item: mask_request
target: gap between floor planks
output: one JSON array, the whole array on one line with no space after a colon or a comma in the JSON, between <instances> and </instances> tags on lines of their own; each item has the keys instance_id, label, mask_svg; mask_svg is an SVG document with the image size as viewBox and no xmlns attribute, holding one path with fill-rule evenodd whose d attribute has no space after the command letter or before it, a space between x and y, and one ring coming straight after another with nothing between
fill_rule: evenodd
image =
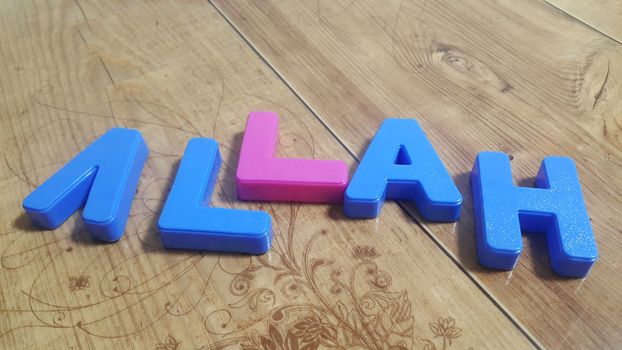
<instances>
[{"instance_id":1,"label":"gap between floor planks","mask_svg":"<svg viewBox=\"0 0 622 350\"><path fill-rule=\"evenodd\" d=\"M530 342L536 349L544 349L544 347L537 339L509 310L506 306L491 293L477 277L468 271L459 262L456 256L438 239L434 235L423 222L404 207L402 203L398 201L399 206L422 230L427 236L465 275L489 300ZM356 155L354 151L350 148L339 138L335 132L319 114L304 98L285 78L274 65L270 63L267 57L261 53L259 49L245 36L223 11L210 0L208 2L225 20L237 34L275 74L299 100L305 107L326 129L333 138L359 163L360 159Z\"/></svg>"}]
</instances>

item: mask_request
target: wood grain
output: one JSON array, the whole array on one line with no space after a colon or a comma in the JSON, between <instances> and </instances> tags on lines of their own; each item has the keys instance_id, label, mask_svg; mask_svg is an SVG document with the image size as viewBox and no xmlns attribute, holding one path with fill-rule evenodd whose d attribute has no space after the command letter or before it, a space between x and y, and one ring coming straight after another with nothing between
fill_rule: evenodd
<instances>
[{"instance_id":1,"label":"wood grain","mask_svg":"<svg viewBox=\"0 0 622 350\"><path fill-rule=\"evenodd\" d=\"M622 1L618 0L608 1L584 1L562 0L545 0L545 1L571 16L579 20L598 31L622 43Z\"/></svg>"},{"instance_id":2,"label":"wood grain","mask_svg":"<svg viewBox=\"0 0 622 350\"><path fill-rule=\"evenodd\" d=\"M346 220L339 206L239 202L235 196L234 172L246 116L250 110L272 110L281 114L279 156L345 159L352 168L355 161L207 1L166 2L37 1L3 3L0 12L0 136L4 166L0 168L0 247L0 348L167 349L248 349L381 348L404 349L531 348L533 344L438 247L420 227L394 203L386 205L381 219L370 221ZM142 176L124 238L113 244L93 243L77 214L54 232L32 228L20 206L23 197L98 136L113 126L139 128L152 151ZM163 250L155 224L188 138L203 136L217 139L224 159L213 204L222 207L264 209L272 215L275 236L272 251L261 257Z\"/></svg>"},{"instance_id":3,"label":"wood grain","mask_svg":"<svg viewBox=\"0 0 622 350\"><path fill-rule=\"evenodd\" d=\"M357 157L361 157L382 120L387 117L413 117L418 119L450 171L465 198L462 219L453 226L422 222L411 205L408 209L429 233L438 240L497 301L547 347L552 349L617 348L622 342L622 274L620 269L622 188L622 46L542 2L487 1L479 2L436 1L340 1L290 2L274 0L262 2L213 0L219 8L257 50L326 125ZM530 186L543 157L549 155L563 155L575 158L601 257L587 278L579 280L557 278L550 270L544 237L537 235L525 235L523 253L517 268L511 272L497 272L481 268L476 261L469 176L476 153L485 150L499 150L510 154L517 184Z\"/></svg>"}]
</instances>

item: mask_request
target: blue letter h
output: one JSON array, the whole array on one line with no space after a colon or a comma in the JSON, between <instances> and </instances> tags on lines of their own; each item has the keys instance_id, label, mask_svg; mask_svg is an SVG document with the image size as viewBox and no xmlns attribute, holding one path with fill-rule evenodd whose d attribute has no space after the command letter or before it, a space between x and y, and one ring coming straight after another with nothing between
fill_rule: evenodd
<instances>
[{"instance_id":1,"label":"blue letter h","mask_svg":"<svg viewBox=\"0 0 622 350\"><path fill-rule=\"evenodd\" d=\"M471 176L476 228L478 257L482 265L498 269L513 269L522 250L522 242L521 231L542 232L546 235L552 269L559 275L569 277L584 277L597 259L597 250L586 208L583 199L574 163L570 158L560 157L546 157L543 161L535 181L536 188L517 187L513 183L509 159L506 154L498 152L482 152L477 157Z\"/></svg>"}]
</instances>

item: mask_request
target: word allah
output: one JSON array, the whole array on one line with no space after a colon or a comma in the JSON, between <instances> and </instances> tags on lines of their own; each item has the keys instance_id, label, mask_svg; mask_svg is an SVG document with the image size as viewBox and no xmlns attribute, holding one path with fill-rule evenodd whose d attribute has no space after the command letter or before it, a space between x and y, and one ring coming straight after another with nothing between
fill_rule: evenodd
<instances>
[{"instance_id":1,"label":"word allah","mask_svg":"<svg viewBox=\"0 0 622 350\"><path fill-rule=\"evenodd\" d=\"M236 176L237 195L242 200L330 203L343 202L344 214L351 218L376 218L386 199L413 201L423 218L430 221L453 222L459 219L463 198L422 129L414 119L386 119L376 133L350 182L346 164L339 160L288 159L274 157L278 134L278 115L270 112L251 112L244 133ZM561 276L585 277L598 257L597 250L574 162L567 157L545 157L535 180L535 188L518 187L513 184L509 158L502 152L482 152L476 158L471 177L478 258L481 264L489 268L510 270L515 267L522 249L521 231L540 232L546 235L552 269ZM131 205L149 151L140 131L115 127L96 140L24 199L23 206L33 223L46 229L55 229L82 207L85 226L94 239L109 242L119 241L124 231ZM271 217L267 212L208 207L221 164L218 144L211 138L193 138L188 142L173 184L159 219L158 224L164 246L170 248L262 254L269 250L272 240Z\"/></svg>"}]
</instances>

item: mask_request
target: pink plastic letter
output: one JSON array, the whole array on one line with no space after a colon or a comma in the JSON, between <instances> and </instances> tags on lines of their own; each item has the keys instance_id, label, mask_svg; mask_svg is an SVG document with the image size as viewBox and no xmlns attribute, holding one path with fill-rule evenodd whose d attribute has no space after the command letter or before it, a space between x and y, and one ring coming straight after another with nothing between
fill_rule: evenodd
<instances>
[{"instance_id":1,"label":"pink plastic letter","mask_svg":"<svg viewBox=\"0 0 622 350\"><path fill-rule=\"evenodd\" d=\"M238 196L241 200L291 201L300 202L331 203L342 202L345 189L348 183L348 169L344 161L334 160L295 159L274 158L278 134L278 114L271 112L251 112L248 118L241 148L236 180Z\"/></svg>"}]
</instances>

